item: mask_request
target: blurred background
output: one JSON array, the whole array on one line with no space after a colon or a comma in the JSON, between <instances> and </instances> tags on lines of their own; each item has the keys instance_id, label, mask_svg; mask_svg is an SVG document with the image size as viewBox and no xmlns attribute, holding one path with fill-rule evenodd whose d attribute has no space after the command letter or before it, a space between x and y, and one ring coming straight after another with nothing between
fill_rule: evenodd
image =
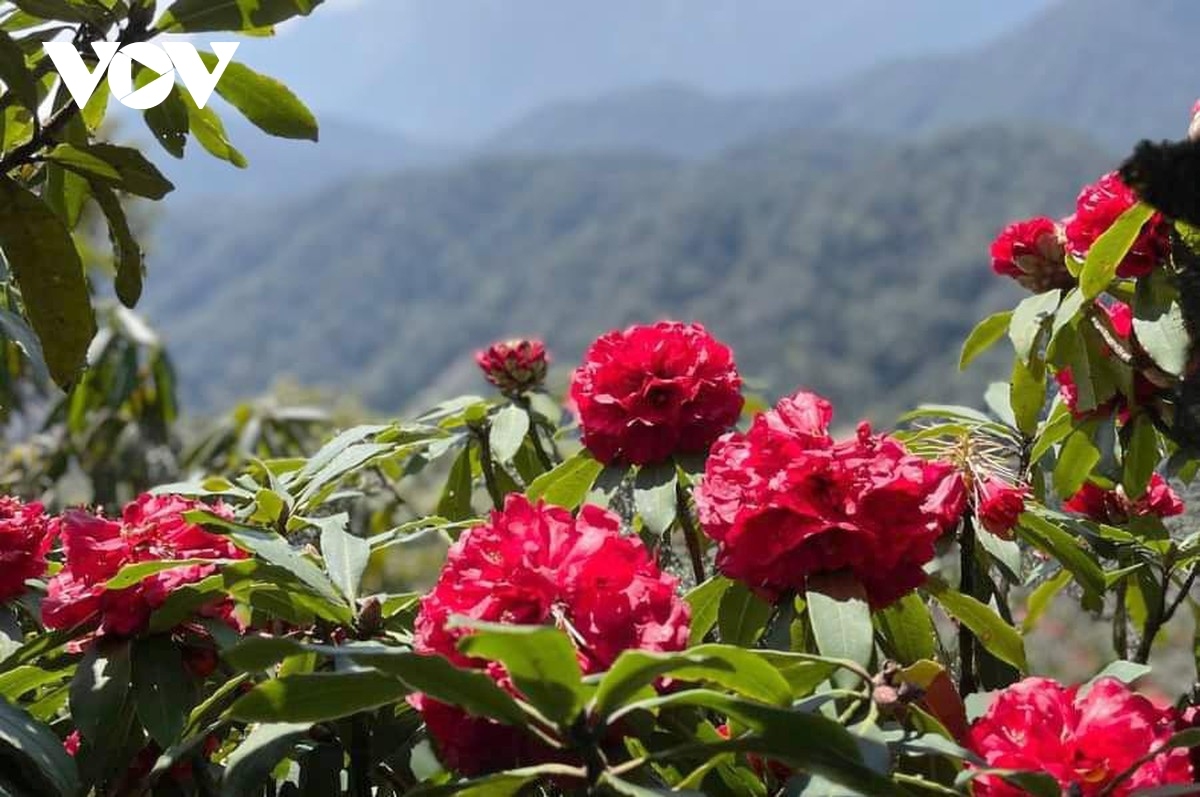
<instances>
[{"instance_id":1,"label":"blurred background","mask_svg":"<svg viewBox=\"0 0 1200 797\"><path fill-rule=\"evenodd\" d=\"M183 406L202 414L286 381L382 413L483 386L468 354L496 336L543 335L564 378L588 341L609 328L665 315L702 322L734 346L742 372L766 395L808 386L833 397L843 426L866 414L885 424L922 399L976 403L985 382L1002 375L986 362L961 377L955 367L958 345L975 322L990 311L1012 305L1017 288L989 272L988 244L1005 221L1034 214L1067 215L1079 187L1115 166L1139 138L1182 137L1198 92L1193 53L1200 9L1196 0L843 0L835 4L803 0L328 0L309 17L284 25L273 40L245 38L236 57L292 86L321 119L321 143L274 140L230 120L230 137L250 163L243 171L196 151L181 162L147 146L179 190L155 218L142 311L165 337L177 367Z\"/></svg>"}]
</instances>

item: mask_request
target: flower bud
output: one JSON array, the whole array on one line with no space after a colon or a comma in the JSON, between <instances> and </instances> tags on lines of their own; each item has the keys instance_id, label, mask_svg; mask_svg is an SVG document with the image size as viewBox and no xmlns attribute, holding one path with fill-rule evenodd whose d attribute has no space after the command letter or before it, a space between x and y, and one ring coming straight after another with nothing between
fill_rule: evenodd
<instances>
[{"instance_id":1,"label":"flower bud","mask_svg":"<svg viewBox=\"0 0 1200 797\"><path fill-rule=\"evenodd\" d=\"M524 394L539 387L544 381L550 359L542 342L537 340L517 339L493 344L488 348L476 354L476 361L489 382L506 395L515 396Z\"/></svg>"},{"instance_id":2,"label":"flower bud","mask_svg":"<svg viewBox=\"0 0 1200 797\"><path fill-rule=\"evenodd\" d=\"M1058 288L1071 288L1076 281L1067 268L1065 257L1065 240L1063 226L1046 217L1039 217L1011 224L1003 230L991 246L992 268L995 273L1012 277L1025 288L1035 293L1045 292Z\"/></svg>"}]
</instances>

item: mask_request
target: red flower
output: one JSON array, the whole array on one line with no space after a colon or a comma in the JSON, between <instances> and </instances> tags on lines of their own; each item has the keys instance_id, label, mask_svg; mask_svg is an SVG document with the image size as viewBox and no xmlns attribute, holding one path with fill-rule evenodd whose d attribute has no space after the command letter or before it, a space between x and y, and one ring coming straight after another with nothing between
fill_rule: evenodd
<instances>
[{"instance_id":1,"label":"red flower","mask_svg":"<svg viewBox=\"0 0 1200 797\"><path fill-rule=\"evenodd\" d=\"M1077 199L1075 214L1067 220L1065 231L1068 251L1079 260L1083 260L1096 240L1113 225L1123 213L1137 203L1138 197L1121 179L1117 172L1111 172L1083 189ZM1160 213L1155 213L1146 224L1127 255L1117 269L1117 276L1128 278L1142 277L1150 273L1169 254L1169 225Z\"/></svg>"},{"instance_id":2,"label":"red flower","mask_svg":"<svg viewBox=\"0 0 1200 797\"><path fill-rule=\"evenodd\" d=\"M1135 517L1152 516L1162 518L1180 515L1184 510L1183 502L1162 476L1154 473L1143 496L1131 501L1119 484L1109 491L1091 482L1086 483L1063 504L1065 509L1085 516L1097 522L1113 525L1122 525Z\"/></svg>"},{"instance_id":3,"label":"red flower","mask_svg":"<svg viewBox=\"0 0 1200 797\"><path fill-rule=\"evenodd\" d=\"M46 571L46 556L57 533L57 521L46 517L42 503L25 504L11 496L0 496L0 602L7 601L18 597L25 592L27 580L41 577Z\"/></svg>"},{"instance_id":4,"label":"red flower","mask_svg":"<svg viewBox=\"0 0 1200 797\"><path fill-rule=\"evenodd\" d=\"M544 381L550 359L542 341L518 339L505 342L497 342L475 355L475 359L488 381L505 394L514 396L523 394L540 386Z\"/></svg>"},{"instance_id":5,"label":"red flower","mask_svg":"<svg viewBox=\"0 0 1200 797\"><path fill-rule=\"evenodd\" d=\"M994 477L987 477L980 483L976 507L976 514L983 527L991 533L1005 539L1012 539L1012 531L1025 507L1025 499L1030 495L1027 487L1010 485Z\"/></svg>"},{"instance_id":6,"label":"red flower","mask_svg":"<svg viewBox=\"0 0 1200 797\"><path fill-rule=\"evenodd\" d=\"M206 507L198 502L176 496L143 495L125 507L119 522L80 511L68 512L61 521L65 567L50 580L42 609L45 626L57 629L72 628L85 622L98 621L100 633L128 637L144 630L152 612L161 605L174 590L215 573L215 565L187 565L150 575L134 586L118 590L108 590L105 584L127 564L165 560L202 559L239 559L247 556L226 538L211 533L185 520L182 513ZM224 514L226 510L219 506L214 509Z\"/></svg>"},{"instance_id":7,"label":"red flower","mask_svg":"<svg viewBox=\"0 0 1200 797\"><path fill-rule=\"evenodd\" d=\"M1066 267L1064 244L1064 232L1061 225L1045 216L1012 223L1000 233L991 246L992 268L995 273L1012 277L1024 287L1034 292L1043 292L1058 288L1071 288L1076 282Z\"/></svg>"},{"instance_id":8,"label":"red flower","mask_svg":"<svg viewBox=\"0 0 1200 797\"><path fill-rule=\"evenodd\" d=\"M576 644L579 663L586 674L606 670L623 650L671 651L684 649L688 640L689 609L676 593L677 579L661 571L637 537L621 536L619 517L605 510L586 504L574 519L568 511L543 504L532 505L523 495L511 494L502 511L494 511L486 524L467 530L452 547L435 589L422 599L414 630L416 651L440 654L459 665L483 669L505 688L515 691L501 666L467 658L455 645L470 630L447 628L447 622L454 614L481 621L528 625L553 624L566 630ZM486 719L470 717L459 708L447 706L421 695L414 699L446 764L466 776L549 759L550 751L531 738Z\"/></svg>"},{"instance_id":9,"label":"red flower","mask_svg":"<svg viewBox=\"0 0 1200 797\"><path fill-rule=\"evenodd\" d=\"M705 532L719 543L717 565L727 576L741 580L771 600L787 590L803 590L807 576L848 569L863 583L873 607L884 607L925 581L922 567L934 557L934 542L958 522L964 507L963 484L951 466L911 456L894 438L875 434L863 423L854 439L834 443L826 430L833 411L825 399L803 391L781 401L775 410L758 415L747 433L728 433L713 448L695 498Z\"/></svg>"},{"instance_id":10,"label":"red flower","mask_svg":"<svg viewBox=\"0 0 1200 797\"><path fill-rule=\"evenodd\" d=\"M77 755L81 745L81 733L77 730L73 730L62 742L64 750L69 756L74 757Z\"/></svg>"},{"instance_id":11,"label":"red flower","mask_svg":"<svg viewBox=\"0 0 1200 797\"><path fill-rule=\"evenodd\" d=\"M661 461L677 453L705 453L718 436L736 422L742 406L741 383L730 349L709 335L702 325L663 321L651 326L633 326L624 331L611 331L593 343L573 377L569 394L577 409L585 445L601 462L623 461L639 465Z\"/></svg>"},{"instance_id":12,"label":"red flower","mask_svg":"<svg viewBox=\"0 0 1200 797\"><path fill-rule=\"evenodd\" d=\"M1122 797L1140 789L1168 784L1193 782L1187 749L1177 749L1156 756L1110 792L1104 792L1110 783L1142 756L1162 745L1176 730L1176 715L1170 708L1161 709L1114 678L1098 679L1085 696L1079 696L1077 687L1065 688L1049 678L1027 678L1002 691L969 732L968 746L992 768L1038 771L1052 775L1067 793L1090 797L1104 793ZM1025 792L992 776L982 776L975 781L976 797L1021 797Z\"/></svg>"}]
</instances>

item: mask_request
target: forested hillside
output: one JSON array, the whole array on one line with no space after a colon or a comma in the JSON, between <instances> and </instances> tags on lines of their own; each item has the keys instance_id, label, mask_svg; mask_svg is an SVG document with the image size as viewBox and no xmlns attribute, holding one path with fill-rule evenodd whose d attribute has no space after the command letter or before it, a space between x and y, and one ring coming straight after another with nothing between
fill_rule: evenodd
<instances>
[{"instance_id":1,"label":"forested hillside","mask_svg":"<svg viewBox=\"0 0 1200 797\"><path fill-rule=\"evenodd\" d=\"M1005 220L1037 212L1066 213L1077 188L1115 160L1072 133L991 126L904 143L836 133L793 133L750 143L701 164L627 155L486 159L445 171L413 172L347 183L272 210L230 203L169 221L160 232L144 306L169 337L188 397L205 404L266 389L278 373L361 394L376 408L397 408L427 389L440 393L474 384L468 352L498 335L544 335L561 366L568 366L595 335L609 327L665 315L701 320L736 347L743 372L772 392L806 384L835 398L845 419L866 411L884 417L925 397L935 382L943 399L976 399L983 375L952 379L957 343L977 318L1013 299L1009 282L990 276L987 243Z\"/></svg>"}]
</instances>

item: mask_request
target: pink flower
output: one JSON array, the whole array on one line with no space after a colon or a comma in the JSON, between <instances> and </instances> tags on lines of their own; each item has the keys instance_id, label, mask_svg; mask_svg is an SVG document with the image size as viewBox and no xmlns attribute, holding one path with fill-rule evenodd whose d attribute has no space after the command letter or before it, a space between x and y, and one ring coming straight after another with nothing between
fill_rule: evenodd
<instances>
[{"instance_id":1,"label":"pink flower","mask_svg":"<svg viewBox=\"0 0 1200 797\"><path fill-rule=\"evenodd\" d=\"M1078 687L1065 688L1049 678L1028 678L1003 690L969 732L968 746L992 768L1037 771L1053 776L1066 793L1089 797L1103 793L1124 797L1140 789L1163 785L1192 782L1193 777L1187 749L1165 752L1139 767L1133 775L1109 792L1104 792L1111 782L1144 755L1163 745L1176 731L1177 718L1174 710L1159 708L1112 677L1097 680L1085 696L1080 697ZM1026 793L994 776L982 776L975 781L976 797L1020 797Z\"/></svg>"},{"instance_id":2,"label":"pink flower","mask_svg":"<svg viewBox=\"0 0 1200 797\"><path fill-rule=\"evenodd\" d=\"M601 463L620 461L641 465L662 461L677 453L704 453L721 433L736 423L742 407L741 382L730 349L709 335L702 325L663 321L651 326L636 326L602 335L586 352L583 364L575 371L570 391L580 422L584 444Z\"/></svg>"},{"instance_id":3,"label":"pink flower","mask_svg":"<svg viewBox=\"0 0 1200 797\"><path fill-rule=\"evenodd\" d=\"M517 396L540 387L545 378L550 360L542 341L519 339L494 343L485 350L478 352L474 358L488 381L506 395Z\"/></svg>"},{"instance_id":4,"label":"pink flower","mask_svg":"<svg viewBox=\"0 0 1200 797\"><path fill-rule=\"evenodd\" d=\"M606 670L623 650L671 651L684 649L688 641L689 609L677 594L678 579L660 570L637 537L620 535L620 518L605 510L586 504L575 518L566 510L541 504L533 505L522 495L510 494L502 511L494 511L486 524L467 530L451 548L436 587L422 600L414 628L414 647L418 652L441 654L458 665L483 669L504 688L516 692L503 668L465 657L456 644L470 630L446 627L452 615L498 623L525 625L552 624L564 629L576 645L578 660L585 674ZM423 716L445 764L463 774L473 775L523 764L554 759L551 751L535 740L509 728L419 695L413 701Z\"/></svg>"},{"instance_id":5,"label":"pink flower","mask_svg":"<svg viewBox=\"0 0 1200 797\"><path fill-rule=\"evenodd\" d=\"M26 591L26 580L39 578L45 574L47 566L46 558L57 532L57 521L46 516L42 504L34 503L25 504L13 497L0 496L0 602L17 598Z\"/></svg>"},{"instance_id":6,"label":"pink flower","mask_svg":"<svg viewBox=\"0 0 1200 797\"><path fill-rule=\"evenodd\" d=\"M1096 240L1113 225L1122 214L1136 204L1138 199L1134 192L1124 183L1116 172L1110 172L1095 183L1084 188L1078 196L1075 214L1067 220L1065 230L1068 252L1082 261ZM1164 260L1170 250L1168 222L1156 212L1146 224L1127 255L1117 269L1117 276L1128 278L1144 277Z\"/></svg>"},{"instance_id":7,"label":"pink flower","mask_svg":"<svg viewBox=\"0 0 1200 797\"><path fill-rule=\"evenodd\" d=\"M1094 521L1112 525L1121 525L1136 517L1152 516L1162 518L1180 515L1185 509L1183 502L1162 476L1154 473L1144 494L1136 500L1130 500L1120 485L1108 490L1088 481L1064 503L1064 508L1072 512L1083 515Z\"/></svg>"},{"instance_id":8,"label":"pink flower","mask_svg":"<svg viewBox=\"0 0 1200 797\"><path fill-rule=\"evenodd\" d=\"M48 582L47 595L42 605L43 621L48 628L63 629L97 621L101 635L132 636L144 631L151 614L179 587L202 580L216 571L215 565L186 565L149 575L132 587L110 591L105 584L128 564L164 560L209 559L242 559L247 555L227 540L183 519L183 513L206 507L198 502L176 496L143 495L125 507L120 522L80 511L70 511L63 516L61 527L66 566ZM229 514L223 507L216 506L213 511Z\"/></svg>"},{"instance_id":9,"label":"pink flower","mask_svg":"<svg viewBox=\"0 0 1200 797\"><path fill-rule=\"evenodd\" d=\"M1010 485L994 477L987 477L979 484L976 511L978 519L988 532L1005 539L1012 539L1012 531L1025 508L1025 501L1030 495L1027 487Z\"/></svg>"},{"instance_id":10,"label":"pink flower","mask_svg":"<svg viewBox=\"0 0 1200 797\"><path fill-rule=\"evenodd\" d=\"M848 569L863 583L872 606L883 608L925 581L923 566L933 558L935 541L956 525L965 507L962 482L949 464L930 462L911 455L892 437L873 434L868 424L860 425L856 438L836 443L827 432L833 410L827 401L811 393L801 392L780 401L774 410L758 415L747 433L728 433L714 446L695 497L704 531L718 543L717 565L725 575L742 581L771 600L788 590L803 591L808 576Z\"/></svg>"},{"instance_id":11,"label":"pink flower","mask_svg":"<svg viewBox=\"0 0 1200 797\"><path fill-rule=\"evenodd\" d=\"M1038 293L1060 288L1070 288L1076 283L1066 266L1064 244L1064 232L1061 225L1045 216L1012 223L1000 233L991 246L992 268L995 273L1012 277L1024 287Z\"/></svg>"}]
</instances>

